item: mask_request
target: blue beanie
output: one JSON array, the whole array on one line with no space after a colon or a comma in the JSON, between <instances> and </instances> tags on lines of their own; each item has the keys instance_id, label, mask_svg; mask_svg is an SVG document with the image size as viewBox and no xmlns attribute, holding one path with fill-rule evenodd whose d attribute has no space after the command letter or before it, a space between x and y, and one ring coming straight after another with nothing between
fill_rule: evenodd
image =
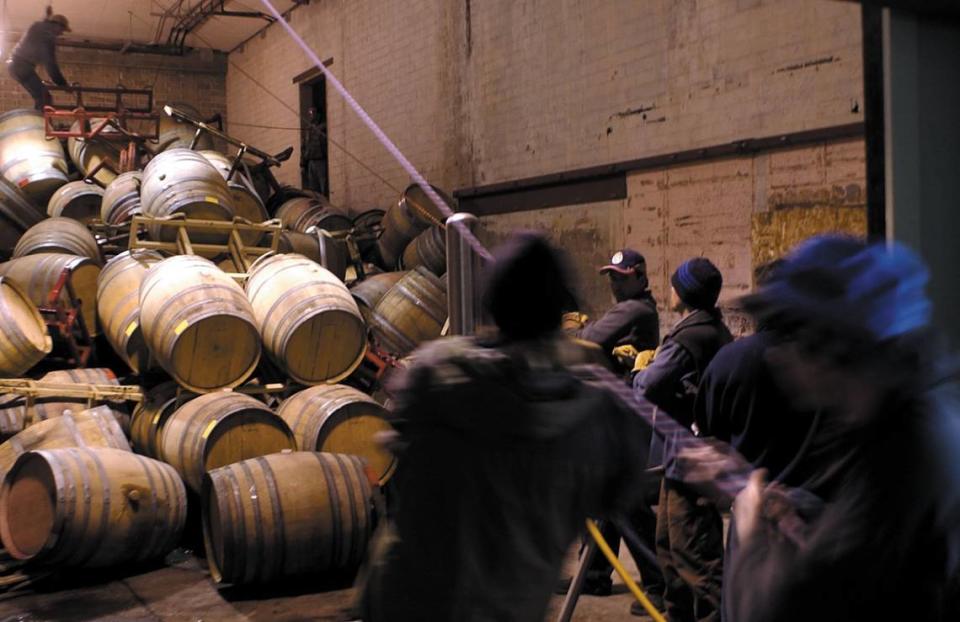
<instances>
[{"instance_id":1,"label":"blue beanie","mask_svg":"<svg viewBox=\"0 0 960 622\"><path fill-rule=\"evenodd\" d=\"M693 309L709 310L715 307L722 285L722 274L710 260L703 257L696 257L685 262L678 267L671 277L671 284L682 301Z\"/></svg>"},{"instance_id":2,"label":"blue beanie","mask_svg":"<svg viewBox=\"0 0 960 622\"><path fill-rule=\"evenodd\" d=\"M929 277L927 269L916 254L901 244L895 243L888 247L882 244L867 245L851 237L836 235L824 235L811 238L798 246L787 258L771 281L756 293L743 299L744 305L759 321L775 326L778 322L807 323L833 327L837 334L863 338L873 342L882 342L925 328L930 322L932 307L925 291Z\"/></svg>"}]
</instances>

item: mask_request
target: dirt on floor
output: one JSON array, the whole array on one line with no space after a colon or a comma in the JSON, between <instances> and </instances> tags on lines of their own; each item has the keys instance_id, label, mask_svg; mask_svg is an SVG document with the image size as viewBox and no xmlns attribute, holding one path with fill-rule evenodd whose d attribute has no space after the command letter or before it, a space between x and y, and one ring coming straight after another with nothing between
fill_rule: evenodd
<instances>
[{"instance_id":1,"label":"dirt on floor","mask_svg":"<svg viewBox=\"0 0 960 622\"><path fill-rule=\"evenodd\" d=\"M236 588L218 589L210 579L204 561L181 549L168 556L164 565L124 572L123 576L93 573L66 578L42 580L19 591L0 595L0 622L74 622L85 621L162 622L266 621L286 622L315 621L348 622L356 619L351 610L356 590L340 585L287 585L279 589ZM614 577L614 594L607 597L582 596L572 619L578 622L645 620L650 618L630 616L632 597L618 577ZM555 596L546 620L555 620L564 597ZM636 577L636 569L627 555L621 558ZM574 561L572 555L565 571L572 572Z\"/></svg>"}]
</instances>

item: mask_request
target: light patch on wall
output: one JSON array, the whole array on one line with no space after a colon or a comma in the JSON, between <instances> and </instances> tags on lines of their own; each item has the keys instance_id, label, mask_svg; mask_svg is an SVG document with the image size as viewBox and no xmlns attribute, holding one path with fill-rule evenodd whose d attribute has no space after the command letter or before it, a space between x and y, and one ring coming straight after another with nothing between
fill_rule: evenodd
<instances>
[{"instance_id":1,"label":"light patch on wall","mask_svg":"<svg viewBox=\"0 0 960 622\"><path fill-rule=\"evenodd\" d=\"M845 233L865 238L867 231L866 209L862 206L814 206L808 207L789 208L754 214L752 220L752 231L753 263L755 267L783 256L800 242L814 235L826 233Z\"/></svg>"}]
</instances>

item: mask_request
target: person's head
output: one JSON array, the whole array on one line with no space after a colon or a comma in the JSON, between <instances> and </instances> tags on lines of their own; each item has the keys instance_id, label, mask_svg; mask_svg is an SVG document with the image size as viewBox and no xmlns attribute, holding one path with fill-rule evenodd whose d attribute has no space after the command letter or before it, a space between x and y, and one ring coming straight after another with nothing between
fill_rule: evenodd
<instances>
[{"instance_id":1,"label":"person's head","mask_svg":"<svg viewBox=\"0 0 960 622\"><path fill-rule=\"evenodd\" d=\"M710 260L703 257L697 257L688 260L680 265L671 277L671 308L676 311L695 310L714 310L722 285L722 274Z\"/></svg>"},{"instance_id":2,"label":"person's head","mask_svg":"<svg viewBox=\"0 0 960 622\"><path fill-rule=\"evenodd\" d=\"M307 113L308 121L312 123L316 122L317 118L317 109L314 107L309 107Z\"/></svg>"},{"instance_id":3,"label":"person's head","mask_svg":"<svg viewBox=\"0 0 960 622\"><path fill-rule=\"evenodd\" d=\"M67 32L71 32L68 19L64 15L58 14L53 14L48 17L46 21L56 24L59 28L56 36L59 36Z\"/></svg>"},{"instance_id":4,"label":"person's head","mask_svg":"<svg viewBox=\"0 0 960 622\"><path fill-rule=\"evenodd\" d=\"M931 306L925 292L929 274L918 257L903 246L867 245L851 237L827 235L813 238L800 245L756 293L744 298L744 307L774 333L775 340L767 355L775 378L799 405L810 408L826 408L863 421L875 409L883 398L902 384L898 379L908 377L916 366L904 363L912 354L911 338L929 327Z\"/></svg>"},{"instance_id":5,"label":"person's head","mask_svg":"<svg viewBox=\"0 0 960 622\"><path fill-rule=\"evenodd\" d=\"M648 282L645 259L639 252L628 248L617 251L612 257L610 263L600 268L600 273L608 276L614 297L618 302L636 297L648 289Z\"/></svg>"},{"instance_id":6,"label":"person's head","mask_svg":"<svg viewBox=\"0 0 960 622\"><path fill-rule=\"evenodd\" d=\"M564 258L548 243L543 235L535 232L521 232L514 235L493 251L494 263L487 268L483 298L483 305L493 319L503 337L509 341L540 338L554 332L559 328L563 308L570 295L568 287L568 272Z\"/></svg>"}]
</instances>

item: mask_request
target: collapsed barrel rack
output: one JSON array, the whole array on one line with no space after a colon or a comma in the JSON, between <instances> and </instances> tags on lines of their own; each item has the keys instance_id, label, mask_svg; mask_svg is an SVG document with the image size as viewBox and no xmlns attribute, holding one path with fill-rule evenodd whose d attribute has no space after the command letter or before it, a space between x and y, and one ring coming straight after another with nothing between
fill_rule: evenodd
<instances>
[{"instance_id":1,"label":"collapsed barrel rack","mask_svg":"<svg viewBox=\"0 0 960 622\"><path fill-rule=\"evenodd\" d=\"M130 226L129 249L141 248L161 251L173 254L199 255L209 257L228 254L236 266L241 267L246 271L257 258L270 252L277 253L282 228L279 221L274 220L256 224L236 220L232 222L225 221L193 220L175 216L167 218L154 218L138 215L133 217ZM152 229L158 232L164 229L173 229L175 238L169 241L163 241L140 239L140 233ZM254 244L248 244L243 241L243 234L258 234L271 236L269 246ZM227 242L197 242L190 238L211 234L224 237ZM246 274L232 273L234 278L243 278ZM159 238L164 235L155 235Z\"/></svg>"},{"instance_id":2,"label":"collapsed barrel rack","mask_svg":"<svg viewBox=\"0 0 960 622\"><path fill-rule=\"evenodd\" d=\"M65 345L67 353L63 360L71 366L85 367L93 350L93 339L81 312L83 301L78 298L71 282L71 268L67 267L61 273L43 304L39 305L38 309L55 343Z\"/></svg>"}]
</instances>

